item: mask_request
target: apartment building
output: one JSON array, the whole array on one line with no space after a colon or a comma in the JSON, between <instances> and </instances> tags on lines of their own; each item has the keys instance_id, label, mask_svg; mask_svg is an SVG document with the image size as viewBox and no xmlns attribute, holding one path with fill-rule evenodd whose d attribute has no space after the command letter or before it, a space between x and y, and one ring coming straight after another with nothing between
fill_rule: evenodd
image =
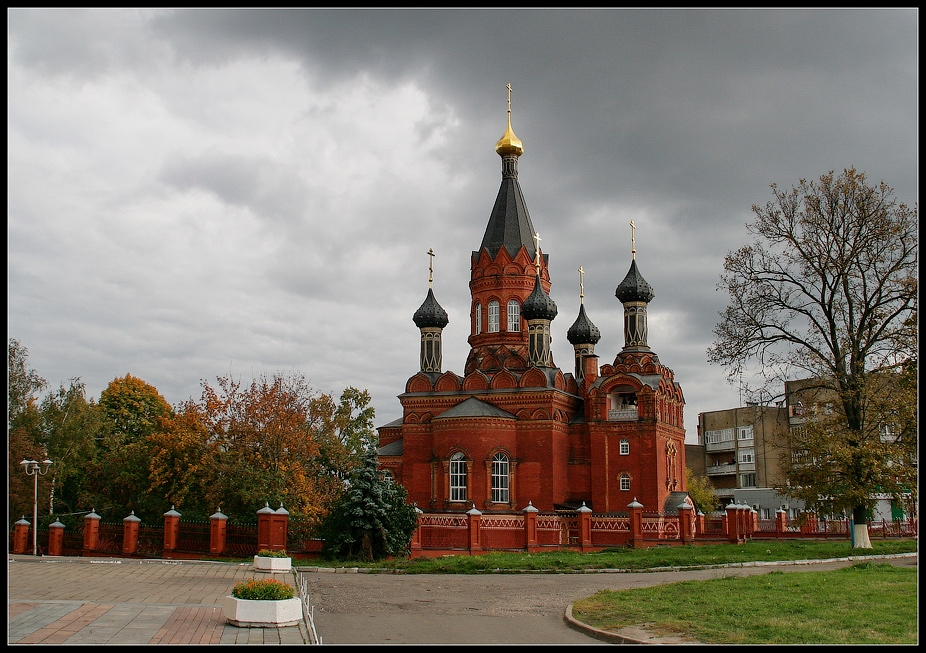
<instances>
[{"instance_id":1,"label":"apartment building","mask_svg":"<svg viewBox=\"0 0 926 653\"><path fill-rule=\"evenodd\" d=\"M789 517L795 517L804 509L804 503L778 494L773 488L784 481L783 463L790 454L786 438L789 426L787 406L748 404L743 407L700 413L698 419L698 445L686 445L686 459L694 474L707 476L715 488L719 508L732 502L752 506L759 514L760 519L772 519L777 510L785 509Z\"/></svg>"},{"instance_id":2,"label":"apartment building","mask_svg":"<svg viewBox=\"0 0 926 653\"><path fill-rule=\"evenodd\" d=\"M832 414L837 397L835 391L822 387L816 379L802 379L785 382L785 393L788 416L788 427L792 433L816 417ZM916 508L909 499L900 502L892 500L889 494L876 494L871 516L872 520L904 520L912 517L916 512ZM886 423L880 425L880 440L885 443L894 443L897 437L892 424ZM803 456L801 451L793 451L789 454L796 463Z\"/></svg>"},{"instance_id":3,"label":"apartment building","mask_svg":"<svg viewBox=\"0 0 926 653\"><path fill-rule=\"evenodd\" d=\"M813 378L785 382L783 400L772 405L748 404L743 407L700 413L698 419L698 444L686 446L686 463L696 475L705 476L711 481L718 497L718 508L732 503L749 505L759 512L760 519L772 519L777 509L784 509L790 518L797 517L805 507L802 501L779 494L774 488L785 484L785 469L790 460L798 461L803 452L790 450L788 435L804 427L807 421L834 411L835 394L823 388ZM909 502L892 502L890 496L877 494L871 519L888 521L907 519L916 513L916 507ZM881 426L881 441L889 442L895 437L890 424Z\"/></svg>"}]
</instances>

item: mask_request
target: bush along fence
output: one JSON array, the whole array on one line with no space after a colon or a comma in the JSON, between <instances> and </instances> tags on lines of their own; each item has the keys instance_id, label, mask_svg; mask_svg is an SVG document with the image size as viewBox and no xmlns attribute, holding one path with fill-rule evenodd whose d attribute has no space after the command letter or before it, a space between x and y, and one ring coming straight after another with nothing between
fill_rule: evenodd
<instances>
[{"instance_id":1,"label":"bush along fence","mask_svg":"<svg viewBox=\"0 0 926 653\"><path fill-rule=\"evenodd\" d=\"M466 513L418 513L418 525L409 547L410 557L432 557L450 554L474 555L490 551L536 551L559 549L593 551L611 547L641 548L658 545L737 543L762 539L850 539L851 531L849 520L827 520L808 513L801 521L790 519L780 509L772 520L760 520L753 507L730 503L724 511L707 516L682 503L676 514L647 512L635 499L624 513L595 514L584 505L575 511L542 513L530 504L519 513L493 513L485 515L474 507ZM58 556L154 557L172 559L192 559L252 556L262 549L284 550L294 559L317 558L324 542L308 537L298 518L292 519L282 505L275 511L267 505L257 512L257 524L231 524L219 509L207 522L182 522L180 513L172 507L163 517L163 526L145 527L133 512L119 524L106 524L92 511L84 517L82 533L65 534L65 526L58 521L38 533L39 554ZM917 520L907 521L876 521L869 524L870 537L917 537ZM19 554L32 553L31 524L24 518L14 524L10 551Z\"/></svg>"}]
</instances>

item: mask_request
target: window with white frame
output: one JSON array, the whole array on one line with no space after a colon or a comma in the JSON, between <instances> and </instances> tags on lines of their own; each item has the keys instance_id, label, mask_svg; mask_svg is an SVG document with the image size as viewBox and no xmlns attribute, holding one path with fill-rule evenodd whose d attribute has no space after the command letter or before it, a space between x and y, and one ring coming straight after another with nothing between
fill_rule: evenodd
<instances>
[{"instance_id":1,"label":"window with white frame","mask_svg":"<svg viewBox=\"0 0 926 653\"><path fill-rule=\"evenodd\" d=\"M879 425L880 441L886 443L892 443L896 441L896 438L894 434L894 430L892 425L888 423L883 423Z\"/></svg>"},{"instance_id":2,"label":"window with white frame","mask_svg":"<svg viewBox=\"0 0 926 653\"><path fill-rule=\"evenodd\" d=\"M743 448L739 450L739 463L751 463L755 462L755 449L751 447L747 448Z\"/></svg>"},{"instance_id":3,"label":"window with white frame","mask_svg":"<svg viewBox=\"0 0 926 653\"><path fill-rule=\"evenodd\" d=\"M498 301L493 300L488 303L488 319L487 332L492 333L499 331L499 316L500 306Z\"/></svg>"},{"instance_id":4,"label":"window with white frame","mask_svg":"<svg viewBox=\"0 0 926 653\"><path fill-rule=\"evenodd\" d=\"M457 452L450 457L450 466L449 470L450 476L450 501L465 501L467 498L467 487L466 482L467 472L467 468L463 453Z\"/></svg>"},{"instance_id":5,"label":"window with white frame","mask_svg":"<svg viewBox=\"0 0 926 653\"><path fill-rule=\"evenodd\" d=\"M506 454L499 452L494 455L492 461L492 501L496 503L509 503L509 459Z\"/></svg>"},{"instance_id":6,"label":"window with white frame","mask_svg":"<svg viewBox=\"0 0 926 653\"><path fill-rule=\"evenodd\" d=\"M480 334L482 330L482 322L481 303L477 303L475 306L475 329L474 331L476 335Z\"/></svg>"},{"instance_id":7,"label":"window with white frame","mask_svg":"<svg viewBox=\"0 0 926 653\"><path fill-rule=\"evenodd\" d=\"M381 473L383 482L390 485L394 483L394 478L393 474L391 470L381 470Z\"/></svg>"},{"instance_id":8,"label":"window with white frame","mask_svg":"<svg viewBox=\"0 0 926 653\"><path fill-rule=\"evenodd\" d=\"M737 427L737 436L739 440L750 440L754 438L753 425L748 425L750 426Z\"/></svg>"},{"instance_id":9,"label":"window with white frame","mask_svg":"<svg viewBox=\"0 0 926 653\"><path fill-rule=\"evenodd\" d=\"M507 330L510 332L516 332L520 331L520 307L518 301L513 299L508 302L507 309Z\"/></svg>"},{"instance_id":10,"label":"window with white frame","mask_svg":"<svg viewBox=\"0 0 926 653\"><path fill-rule=\"evenodd\" d=\"M621 439L619 443L619 451L620 455L629 455L630 451L630 445L628 439Z\"/></svg>"},{"instance_id":11,"label":"window with white frame","mask_svg":"<svg viewBox=\"0 0 926 653\"><path fill-rule=\"evenodd\" d=\"M631 488L631 480L629 475L625 473L620 475L620 491L629 491Z\"/></svg>"},{"instance_id":12,"label":"window with white frame","mask_svg":"<svg viewBox=\"0 0 926 653\"><path fill-rule=\"evenodd\" d=\"M705 444L718 444L724 442L729 442L734 440L734 429L730 428L731 429L725 429L705 432Z\"/></svg>"},{"instance_id":13,"label":"window with white frame","mask_svg":"<svg viewBox=\"0 0 926 653\"><path fill-rule=\"evenodd\" d=\"M745 473L740 475L740 487L756 487L756 473Z\"/></svg>"}]
</instances>

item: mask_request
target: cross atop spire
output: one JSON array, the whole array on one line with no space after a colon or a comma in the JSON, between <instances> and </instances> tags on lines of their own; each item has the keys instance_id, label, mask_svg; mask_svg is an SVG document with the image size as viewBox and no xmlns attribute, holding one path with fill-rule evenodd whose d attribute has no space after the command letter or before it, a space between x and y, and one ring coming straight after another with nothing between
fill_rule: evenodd
<instances>
[{"instance_id":1,"label":"cross atop spire","mask_svg":"<svg viewBox=\"0 0 926 653\"><path fill-rule=\"evenodd\" d=\"M519 157L523 152L523 144L514 133L511 126L511 98L512 88L510 83L506 84L507 94L507 125L506 130L502 137L496 144L496 152L503 157L510 156ZM516 167L512 170L516 171Z\"/></svg>"},{"instance_id":2,"label":"cross atop spire","mask_svg":"<svg viewBox=\"0 0 926 653\"><path fill-rule=\"evenodd\" d=\"M429 288L433 287L433 258L435 255L433 248L429 248L427 253L429 256Z\"/></svg>"},{"instance_id":3,"label":"cross atop spire","mask_svg":"<svg viewBox=\"0 0 926 653\"><path fill-rule=\"evenodd\" d=\"M584 304L584 268L580 265L578 269L579 275L580 297L580 304Z\"/></svg>"},{"instance_id":4,"label":"cross atop spire","mask_svg":"<svg viewBox=\"0 0 926 653\"><path fill-rule=\"evenodd\" d=\"M533 236L535 243L535 268L538 275L540 272L540 244L539 244L542 239L540 238L539 233L535 233Z\"/></svg>"},{"instance_id":5,"label":"cross atop spire","mask_svg":"<svg viewBox=\"0 0 926 653\"><path fill-rule=\"evenodd\" d=\"M630 224L631 228L632 253L632 260L635 260L635 256L636 252L635 247L635 224L632 219L629 224Z\"/></svg>"}]
</instances>

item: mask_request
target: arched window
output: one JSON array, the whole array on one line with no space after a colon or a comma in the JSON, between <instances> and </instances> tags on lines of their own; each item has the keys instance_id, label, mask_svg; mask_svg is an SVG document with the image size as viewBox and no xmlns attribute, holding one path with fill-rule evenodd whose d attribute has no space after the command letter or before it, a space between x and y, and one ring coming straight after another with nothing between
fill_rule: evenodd
<instances>
[{"instance_id":1,"label":"arched window","mask_svg":"<svg viewBox=\"0 0 926 653\"><path fill-rule=\"evenodd\" d=\"M630 451L630 445L628 439L621 439L619 443L619 451L620 455L629 455Z\"/></svg>"},{"instance_id":2,"label":"arched window","mask_svg":"<svg viewBox=\"0 0 926 653\"><path fill-rule=\"evenodd\" d=\"M467 468L463 453L457 452L450 457L450 466L449 470L450 476L450 501L465 501L467 498L467 488L466 484Z\"/></svg>"},{"instance_id":3,"label":"arched window","mask_svg":"<svg viewBox=\"0 0 926 653\"><path fill-rule=\"evenodd\" d=\"M631 480L629 475L625 473L620 475L620 491L629 491L631 488Z\"/></svg>"},{"instance_id":4,"label":"arched window","mask_svg":"<svg viewBox=\"0 0 926 653\"><path fill-rule=\"evenodd\" d=\"M482 322L481 303L477 303L475 306L475 335L481 334L482 329Z\"/></svg>"},{"instance_id":5,"label":"arched window","mask_svg":"<svg viewBox=\"0 0 926 653\"><path fill-rule=\"evenodd\" d=\"M499 316L500 306L498 301L493 300L488 303L488 326L487 331L490 333L499 332Z\"/></svg>"},{"instance_id":6,"label":"arched window","mask_svg":"<svg viewBox=\"0 0 926 653\"><path fill-rule=\"evenodd\" d=\"M492 501L496 503L509 503L509 461L508 456L500 452L494 455L492 461Z\"/></svg>"},{"instance_id":7,"label":"arched window","mask_svg":"<svg viewBox=\"0 0 926 653\"><path fill-rule=\"evenodd\" d=\"M384 483L390 485L394 483L394 478L393 474L391 470L381 470L382 479Z\"/></svg>"},{"instance_id":8,"label":"arched window","mask_svg":"<svg viewBox=\"0 0 926 653\"><path fill-rule=\"evenodd\" d=\"M507 330L510 332L516 332L520 331L520 305L516 299L513 299L508 302L507 309Z\"/></svg>"}]
</instances>

